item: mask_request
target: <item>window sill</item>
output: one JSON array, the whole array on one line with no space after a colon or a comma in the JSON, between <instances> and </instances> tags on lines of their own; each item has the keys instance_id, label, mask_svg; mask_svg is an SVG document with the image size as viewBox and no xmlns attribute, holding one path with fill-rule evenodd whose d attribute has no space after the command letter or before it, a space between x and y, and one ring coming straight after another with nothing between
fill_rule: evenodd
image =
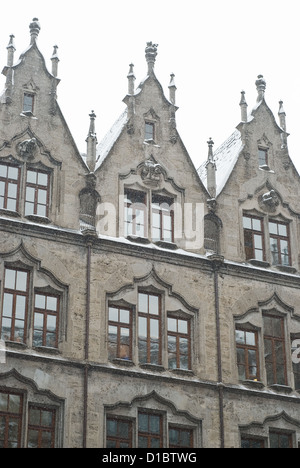
<instances>
[{"instance_id":1,"label":"window sill","mask_svg":"<svg viewBox=\"0 0 300 468\"><path fill-rule=\"evenodd\" d=\"M21 217L20 213L19 213L16 211L9 210L5 209L0 209L0 214L1 214L14 217Z\"/></svg>"},{"instance_id":2,"label":"window sill","mask_svg":"<svg viewBox=\"0 0 300 468\"><path fill-rule=\"evenodd\" d=\"M144 237L134 236L129 235L128 237L127 235L127 238L128 240L136 243L145 244L150 244L150 240L149 239Z\"/></svg>"},{"instance_id":3,"label":"window sill","mask_svg":"<svg viewBox=\"0 0 300 468\"><path fill-rule=\"evenodd\" d=\"M121 366L130 367L134 366L134 362L130 359L115 358L110 361L111 362L114 364L121 365Z\"/></svg>"},{"instance_id":4,"label":"window sill","mask_svg":"<svg viewBox=\"0 0 300 468\"><path fill-rule=\"evenodd\" d=\"M37 223L50 224L51 222L51 221L48 217L44 217L36 215L28 215L24 217L29 220Z\"/></svg>"},{"instance_id":5,"label":"window sill","mask_svg":"<svg viewBox=\"0 0 300 468\"><path fill-rule=\"evenodd\" d=\"M242 384L249 387L254 388L261 389L265 387L264 383L260 381L256 380L254 380L246 379L248 380L240 381L241 385Z\"/></svg>"},{"instance_id":6,"label":"window sill","mask_svg":"<svg viewBox=\"0 0 300 468\"><path fill-rule=\"evenodd\" d=\"M281 265L274 265L278 270L286 273L295 274L297 271L294 267Z\"/></svg>"},{"instance_id":7,"label":"window sill","mask_svg":"<svg viewBox=\"0 0 300 468\"><path fill-rule=\"evenodd\" d=\"M150 370L154 371L161 372L165 371L165 368L161 365L146 363L148 364L140 364L140 367L143 369Z\"/></svg>"},{"instance_id":8,"label":"window sill","mask_svg":"<svg viewBox=\"0 0 300 468\"><path fill-rule=\"evenodd\" d=\"M269 386L269 387L271 390L275 390L275 391L287 394L291 393L294 390L290 387L285 385L274 384Z\"/></svg>"},{"instance_id":9,"label":"window sill","mask_svg":"<svg viewBox=\"0 0 300 468\"><path fill-rule=\"evenodd\" d=\"M188 376L192 376L191 377L195 375L193 371L188 369L175 368L173 369L169 369L172 373L180 375Z\"/></svg>"},{"instance_id":10,"label":"window sill","mask_svg":"<svg viewBox=\"0 0 300 468\"><path fill-rule=\"evenodd\" d=\"M9 348L20 349L26 349L27 347L27 345L25 343L21 342L6 340L5 341L5 346Z\"/></svg>"},{"instance_id":11,"label":"window sill","mask_svg":"<svg viewBox=\"0 0 300 468\"><path fill-rule=\"evenodd\" d=\"M178 248L176 244L172 242L162 241L156 241L155 244L156 245L160 247L172 250L177 250L177 248Z\"/></svg>"},{"instance_id":12,"label":"window sill","mask_svg":"<svg viewBox=\"0 0 300 468\"><path fill-rule=\"evenodd\" d=\"M45 346L34 346L31 348L39 352L43 352L53 354L61 354L61 353L58 348L49 347Z\"/></svg>"},{"instance_id":13,"label":"window sill","mask_svg":"<svg viewBox=\"0 0 300 468\"><path fill-rule=\"evenodd\" d=\"M270 267L270 263L268 263L268 262L255 259L249 259L248 262L254 266L256 266L266 268Z\"/></svg>"}]
</instances>

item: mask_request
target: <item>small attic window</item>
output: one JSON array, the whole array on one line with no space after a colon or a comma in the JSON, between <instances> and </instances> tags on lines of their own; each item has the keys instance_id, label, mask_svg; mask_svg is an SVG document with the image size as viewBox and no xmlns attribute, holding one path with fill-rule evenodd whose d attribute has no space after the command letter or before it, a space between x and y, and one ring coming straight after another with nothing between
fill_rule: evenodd
<instances>
[{"instance_id":1,"label":"small attic window","mask_svg":"<svg viewBox=\"0 0 300 468\"><path fill-rule=\"evenodd\" d=\"M29 115L33 115L34 105L34 94L24 93L23 106L23 113Z\"/></svg>"},{"instance_id":2,"label":"small attic window","mask_svg":"<svg viewBox=\"0 0 300 468\"><path fill-rule=\"evenodd\" d=\"M268 160L268 149L264 148L258 148L258 157L259 167L269 169Z\"/></svg>"},{"instance_id":3,"label":"small attic window","mask_svg":"<svg viewBox=\"0 0 300 468\"><path fill-rule=\"evenodd\" d=\"M152 122L145 122L145 140L150 140L154 141L155 137L155 124Z\"/></svg>"}]
</instances>

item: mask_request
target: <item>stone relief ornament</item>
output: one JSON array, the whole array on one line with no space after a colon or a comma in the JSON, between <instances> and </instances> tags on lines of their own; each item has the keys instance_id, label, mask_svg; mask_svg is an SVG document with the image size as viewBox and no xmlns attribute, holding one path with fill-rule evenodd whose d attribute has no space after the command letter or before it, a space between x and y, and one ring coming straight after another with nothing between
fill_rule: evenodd
<instances>
[{"instance_id":1,"label":"stone relief ornament","mask_svg":"<svg viewBox=\"0 0 300 468\"><path fill-rule=\"evenodd\" d=\"M140 167L141 167L141 177L144 183L153 185L157 185L159 183L161 176L162 175L164 171L161 165L157 163L151 159L147 159Z\"/></svg>"},{"instance_id":2,"label":"stone relief ornament","mask_svg":"<svg viewBox=\"0 0 300 468\"><path fill-rule=\"evenodd\" d=\"M17 145L17 151L19 155L20 156L24 159L33 159L34 157L37 146L37 142L35 138L33 138L25 140Z\"/></svg>"},{"instance_id":3,"label":"stone relief ornament","mask_svg":"<svg viewBox=\"0 0 300 468\"><path fill-rule=\"evenodd\" d=\"M259 196L259 199L258 199L260 207L266 211L271 212L275 212L280 203L280 199L276 191L272 189L268 192L264 193L263 195Z\"/></svg>"}]
</instances>

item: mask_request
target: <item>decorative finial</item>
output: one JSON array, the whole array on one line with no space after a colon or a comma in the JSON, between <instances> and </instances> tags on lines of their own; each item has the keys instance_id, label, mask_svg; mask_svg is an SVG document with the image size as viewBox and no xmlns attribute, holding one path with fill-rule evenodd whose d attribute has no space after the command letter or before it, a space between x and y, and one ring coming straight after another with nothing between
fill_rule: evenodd
<instances>
[{"instance_id":1,"label":"decorative finial","mask_svg":"<svg viewBox=\"0 0 300 468\"><path fill-rule=\"evenodd\" d=\"M8 53L7 60L7 65L8 67L12 67L13 65L15 48L14 43L14 35L10 35L10 38L9 43L7 47L7 55Z\"/></svg>"},{"instance_id":2,"label":"decorative finial","mask_svg":"<svg viewBox=\"0 0 300 468\"><path fill-rule=\"evenodd\" d=\"M175 105L175 93L177 88L176 87L174 77L175 79L175 77L174 73L171 73L170 76L171 77L169 86L169 97L172 104Z\"/></svg>"},{"instance_id":3,"label":"decorative finial","mask_svg":"<svg viewBox=\"0 0 300 468\"><path fill-rule=\"evenodd\" d=\"M95 137L96 136L95 129L95 122L96 116L94 112L94 110L93 109L89 115L90 119L90 121L89 136Z\"/></svg>"},{"instance_id":4,"label":"decorative finial","mask_svg":"<svg viewBox=\"0 0 300 468\"><path fill-rule=\"evenodd\" d=\"M31 40L31 44L34 44L36 41L39 34L41 27L38 18L33 18L33 19L29 26L30 30Z\"/></svg>"},{"instance_id":5,"label":"decorative finial","mask_svg":"<svg viewBox=\"0 0 300 468\"><path fill-rule=\"evenodd\" d=\"M128 79L128 93L129 95L133 95L134 93L134 84L136 77L135 77L133 69L134 65L132 62L129 66L130 67L129 70L127 77Z\"/></svg>"},{"instance_id":6,"label":"decorative finial","mask_svg":"<svg viewBox=\"0 0 300 468\"><path fill-rule=\"evenodd\" d=\"M157 54L157 50L158 44L154 44L151 42L147 42L147 45L145 50L145 54L146 60L148 64L148 75L150 75L153 71L156 58Z\"/></svg>"},{"instance_id":7,"label":"decorative finial","mask_svg":"<svg viewBox=\"0 0 300 468\"><path fill-rule=\"evenodd\" d=\"M217 169L213 154L213 147L214 143L212 139L213 138L209 138L208 142L208 157L206 165L207 175L207 187L208 191L213 199L216 197L216 171Z\"/></svg>"},{"instance_id":8,"label":"decorative finial","mask_svg":"<svg viewBox=\"0 0 300 468\"><path fill-rule=\"evenodd\" d=\"M214 140L213 142L212 138L209 138L208 143L207 141L208 147L208 162L210 162L214 163L213 150Z\"/></svg>"},{"instance_id":9,"label":"decorative finial","mask_svg":"<svg viewBox=\"0 0 300 468\"><path fill-rule=\"evenodd\" d=\"M12 34L11 36L10 34L10 38L9 43L7 47L7 49L11 48L15 49L14 42L14 38L16 37Z\"/></svg>"},{"instance_id":10,"label":"decorative finial","mask_svg":"<svg viewBox=\"0 0 300 468\"><path fill-rule=\"evenodd\" d=\"M52 46L54 47L53 53L51 58L52 64L52 75L56 77L57 77L58 73L58 65L59 59L57 53L58 46L56 45Z\"/></svg>"},{"instance_id":11,"label":"decorative finial","mask_svg":"<svg viewBox=\"0 0 300 468\"><path fill-rule=\"evenodd\" d=\"M96 159L97 137L95 130L95 120L96 116L94 112L94 110L93 109L89 115L90 119L90 121L89 132L86 140L87 146L87 164L91 172L93 172L95 168Z\"/></svg>"},{"instance_id":12,"label":"decorative finial","mask_svg":"<svg viewBox=\"0 0 300 468\"><path fill-rule=\"evenodd\" d=\"M239 104L241 108L241 121L246 122L247 122L247 108L248 106L245 97L245 91L241 91L241 99Z\"/></svg>"},{"instance_id":13,"label":"decorative finial","mask_svg":"<svg viewBox=\"0 0 300 468\"><path fill-rule=\"evenodd\" d=\"M256 82L255 82L258 93L257 102L259 102L263 100L265 92L266 86L266 82L262 75L258 75Z\"/></svg>"},{"instance_id":14,"label":"decorative finial","mask_svg":"<svg viewBox=\"0 0 300 468\"><path fill-rule=\"evenodd\" d=\"M279 109L278 113L280 121L280 125L282 129L286 132L286 114L283 107L283 102L281 99L279 102ZM283 138L285 139L284 144L287 145L287 141L286 139L287 135L285 134Z\"/></svg>"}]
</instances>

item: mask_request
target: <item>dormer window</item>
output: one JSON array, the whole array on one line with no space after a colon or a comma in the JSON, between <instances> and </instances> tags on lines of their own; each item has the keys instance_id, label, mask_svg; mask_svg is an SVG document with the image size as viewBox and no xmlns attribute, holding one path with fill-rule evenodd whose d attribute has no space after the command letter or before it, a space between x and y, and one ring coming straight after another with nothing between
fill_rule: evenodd
<instances>
[{"instance_id":1,"label":"dormer window","mask_svg":"<svg viewBox=\"0 0 300 468\"><path fill-rule=\"evenodd\" d=\"M155 124L152 122L145 122L145 141L150 140L154 141L155 139Z\"/></svg>"},{"instance_id":2,"label":"dormer window","mask_svg":"<svg viewBox=\"0 0 300 468\"><path fill-rule=\"evenodd\" d=\"M23 113L29 115L33 115L34 105L34 95L29 93L25 93L24 95L23 106Z\"/></svg>"},{"instance_id":3,"label":"dormer window","mask_svg":"<svg viewBox=\"0 0 300 468\"><path fill-rule=\"evenodd\" d=\"M259 167L264 168L269 168L268 153L268 149L264 148L259 148L258 151L258 157Z\"/></svg>"}]
</instances>

